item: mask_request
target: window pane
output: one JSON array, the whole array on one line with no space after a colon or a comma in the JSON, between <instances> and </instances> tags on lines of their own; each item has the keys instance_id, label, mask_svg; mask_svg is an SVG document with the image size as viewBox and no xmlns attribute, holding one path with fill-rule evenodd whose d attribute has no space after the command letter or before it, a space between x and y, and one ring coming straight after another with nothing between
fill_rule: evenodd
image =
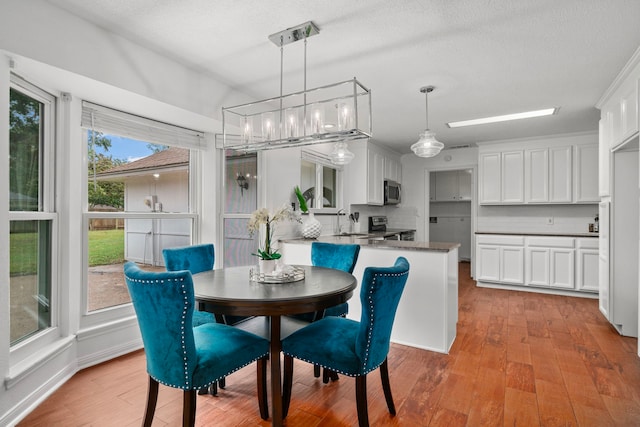
<instances>
[{"instance_id":1,"label":"window pane","mask_svg":"<svg viewBox=\"0 0 640 427\"><path fill-rule=\"evenodd\" d=\"M89 222L88 238L89 248L88 293L88 312L131 302L124 278L123 267L125 261L133 261L143 266L144 270L161 271L165 270L162 254L164 248L190 245L192 219L126 219L109 217L111 218L92 218Z\"/></svg>"},{"instance_id":2,"label":"window pane","mask_svg":"<svg viewBox=\"0 0 640 427\"><path fill-rule=\"evenodd\" d=\"M226 186L225 213L251 213L257 209L257 154L241 155L236 155L231 151L227 151L226 156Z\"/></svg>"},{"instance_id":3,"label":"window pane","mask_svg":"<svg viewBox=\"0 0 640 427\"><path fill-rule=\"evenodd\" d=\"M302 160L301 163L301 177L300 188L307 203L307 208L315 208L315 198L316 176L316 164L308 161Z\"/></svg>"},{"instance_id":4,"label":"window pane","mask_svg":"<svg viewBox=\"0 0 640 427\"><path fill-rule=\"evenodd\" d=\"M323 207L336 207L336 169L331 168L329 167L323 166Z\"/></svg>"},{"instance_id":5,"label":"window pane","mask_svg":"<svg viewBox=\"0 0 640 427\"><path fill-rule=\"evenodd\" d=\"M89 212L128 212L156 214L161 212L190 213L189 187L190 149L163 146L113 135L88 131L88 192ZM191 245L192 218L177 218L166 219L142 215L140 219L109 217L90 219L88 233L89 261L87 291L88 312L131 302L123 276L123 264L127 261L137 262L149 270L164 270L162 248Z\"/></svg>"},{"instance_id":6,"label":"window pane","mask_svg":"<svg viewBox=\"0 0 640 427\"><path fill-rule=\"evenodd\" d=\"M97 132L88 132L88 200L91 211L162 212L189 212L189 178L190 150L181 148L162 146Z\"/></svg>"},{"instance_id":7,"label":"window pane","mask_svg":"<svg viewBox=\"0 0 640 427\"><path fill-rule=\"evenodd\" d=\"M257 235L250 237L247 229L248 219L240 218L226 218L224 222L225 237L224 244L224 251L225 255L224 260L224 268L228 267L250 265L257 263L257 259L253 254L258 246Z\"/></svg>"},{"instance_id":8,"label":"window pane","mask_svg":"<svg viewBox=\"0 0 640 427\"><path fill-rule=\"evenodd\" d=\"M51 292L51 220L10 221L10 341L12 345L50 326L51 322L50 304Z\"/></svg>"},{"instance_id":9,"label":"window pane","mask_svg":"<svg viewBox=\"0 0 640 427\"><path fill-rule=\"evenodd\" d=\"M36 100L14 89L10 89L10 149L9 158L10 180L10 211L39 211L41 204L40 178L41 172L41 129L43 104Z\"/></svg>"}]
</instances>

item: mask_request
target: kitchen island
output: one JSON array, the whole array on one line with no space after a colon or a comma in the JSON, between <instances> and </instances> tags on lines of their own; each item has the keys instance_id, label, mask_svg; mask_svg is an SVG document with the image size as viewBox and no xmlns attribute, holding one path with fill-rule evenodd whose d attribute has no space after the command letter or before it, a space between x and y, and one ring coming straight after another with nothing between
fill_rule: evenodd
<instances>
[{"instance_id":1,"label":"kitchen island","mask_svg":"<svg viewBox=\"0 0 640 427\"><path fill-rule=\"evenodd\" d=\"M286 239L280 241L283 260L286 264L311 265L311 242L316 241L340 244L359 244L361 247L357 263L353 273L360 283L364 270L368 266L392 266L398 256L404 256L410 262L410 271L406 286L397 310L391 340L397 343L447 354L455 339L458 313L458 243L445 243L410 241L381 240L361 235L349 235L345 236L320 236L317 240L295 239ZM361 310L359 283L353 297L349 301L349 318L360 321Z\"/></svg>"}]
</instances>

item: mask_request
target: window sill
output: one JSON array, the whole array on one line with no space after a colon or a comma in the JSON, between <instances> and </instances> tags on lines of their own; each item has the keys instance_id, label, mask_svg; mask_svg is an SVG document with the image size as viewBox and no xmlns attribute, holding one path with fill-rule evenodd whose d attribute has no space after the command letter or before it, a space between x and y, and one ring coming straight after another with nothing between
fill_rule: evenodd
<instances>
[{"instance_id":1,"label":"window sill","mask_svg":"<svg viewBox=\"0 0 640 427\"><path fill-rule=\"evenodd\" d=\"M9 374L5 378L5 387L7 391L36 371L40 368L45 366L54 358L70 348L76 340L76 336L70 336L56 341L52 343L31 355L10 368Z\"/></svg>"}]
</instances>

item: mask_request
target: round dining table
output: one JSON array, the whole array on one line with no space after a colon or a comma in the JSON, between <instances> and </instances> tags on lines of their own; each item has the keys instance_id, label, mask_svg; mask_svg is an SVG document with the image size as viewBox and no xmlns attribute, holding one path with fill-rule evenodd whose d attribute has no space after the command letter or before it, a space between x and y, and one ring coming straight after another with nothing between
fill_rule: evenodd
<instances>
[{"instance_id":1,"label":"round dining table","mask_svg":"<svg viewBox=\"0 0 640 427\"><path fill-rule=\"evenodd\" d=\"M287 315L321 311L327 308L348 301L357 285L357 279L351 274L340 270L311 266L295 266L304 270L304 279L286 283L264 283L252 280L251 272L258 267L244 266L212 270L193 275L195 298L200 310L206 310L219 315L250 316L267 316L270 320L270 369L271 373L272 409L271 417L273 426L282 426L283 421L282 400L282 384L280 358L281 346L281 316Z\"/></svg>"}]
</instances>

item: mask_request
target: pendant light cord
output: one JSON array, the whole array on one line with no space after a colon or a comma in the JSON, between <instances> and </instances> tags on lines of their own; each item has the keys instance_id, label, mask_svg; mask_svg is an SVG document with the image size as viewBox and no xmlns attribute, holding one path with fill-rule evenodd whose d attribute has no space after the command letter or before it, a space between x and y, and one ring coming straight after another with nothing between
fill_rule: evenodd
<instances>
[{"instance_id":1,"label":"pendant light cord","mask_svg":"<svg viewBox=\"0 0 640 427\"><path fill-rule=\"evenodd\" d=\"M281 55L280 66L280 89L279 108L280 112L279 139L282 139L283 128L284 124L283 119L283 78L283 72L284 52L283 48L284 44L284 37L282 34L280 37L280 51Z\"/></svg>"},{"instance_id":2,"label":"pendant light cord","mask_svg":"<svg viewBox=\"0 0 640 427\"><path fill-rule=\"evenodd\" d=\"M429 130L428 113L428 94L429 90L427 89L425 92L425 103L426 121L426 130Z\"/></svg>"}]
</instances>

